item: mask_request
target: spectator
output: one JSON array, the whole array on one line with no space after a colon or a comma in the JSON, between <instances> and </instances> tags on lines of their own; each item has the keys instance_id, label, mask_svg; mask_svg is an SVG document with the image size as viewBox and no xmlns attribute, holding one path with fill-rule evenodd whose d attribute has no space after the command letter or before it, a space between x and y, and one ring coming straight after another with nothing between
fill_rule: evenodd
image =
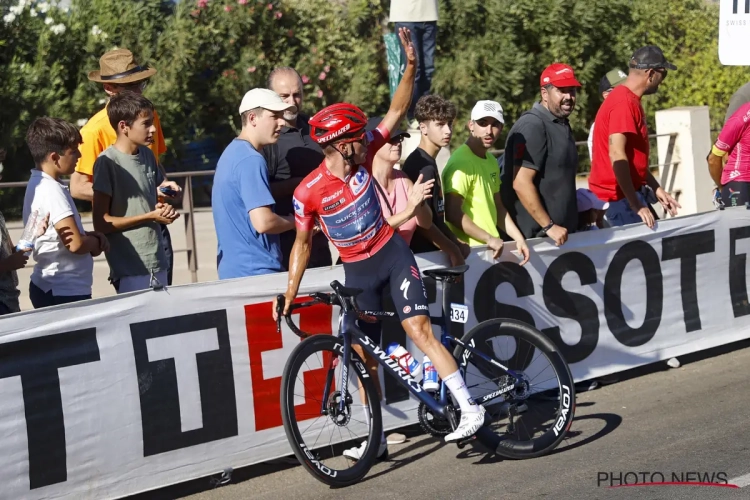
<instances>
[{"instance_id":1,"label":"spectator","mask_svg":"<svg viewBox=\"0 0 750 500\"><path fill-rule=\"evenodd\" d=\"M70 181L70 192L74 198L87 201L93 201L93 179L95 162L102 152L115 143L118 135L110 123L106 106L92 117L80 131L84 142L80 147L81 157ZM157 73L156 69L140 65L136 62L132 53L126 49L115 49L104 54L100 59L100 69L89 73L88 80L103 84L104 92L110 97L124 90L140 93L144 90L150 77ZM166 173L159 163L159 158L167 150L158 114L154 110L154 126L156 130L153 142L148 146L152 151L157 161L157 166L163 179L161 187L169 187L180 195L181 189L176 183L168 181ZM172 285L173 261L173 253L170 234L166 224L161 224L162 241L168 265L167 284Z\"/></svg>"},{"instance_id":2,"label":"spectator","mask_svg":"<svg viewBox=\"0 0 750 500\"><path fill-rule=\"evenodd\" d=\"M94 169L94 181L93 220L95 229L107 235L111 249L106 255L110 268L110 280L118 293L125 293L167 284L167 261L161 239L159 224L170 224L180 216L171 205L157 202L157 189L160 179L155 156L148 146L155 140L156 131L153 104L139 93L123 91L111 97L107 110L111 126L117 131L117 139L113 145L104 150L96 161Z\"/></svg>"},{"instance_id":3,"label":"spectator","mask_svg":"<svg viewBox=\"0 0 750 500\"><path fill-rule=\"evenodd\" d=\"M599 92L601 95L604 101L614 88L615 87L625 82L628 75L619 69L613 69L606 74L601 80L599 86ZM593 136L595 121L591 126L587 142L590 160L593 160Z\"/></svg>"},{"instance_id":4,"label":"spectator","mask_svg":"<svg viewBox=\"0 0 750 500\"><path fill-rule=\"evenodd\" d=\"M422 202L432 197L431 192L434 182L418 179L417 183L413 183L404 172L394 169L401 157L401 145L405 137L410 137L409 133L399 130L394 130L385 144L374 153L372 164L372 171L375 189L386 220L409 245L417 227L429 227L431 223L431 216L428 206ZM375 131L382 121L382 117L370 117L366 127L367 132Z\"/></svg>"},{"instance_id":5,"label":"spectator","mask_svg":"<svg viewBox=\"0 0 750 500\"><path fill-rule=\"evenodd\" d=\"M36 167L31 173L24 200L23 218L25 223L34 211L47 215L50 226L36 240L33 253L36 263L32 272L29 290L30 300L35 308L39 308L90 299L92 295L93 271L93 257L109 249L106 235L95 231L87 233L84 229L74 202L66 186L60 182L60 176L72 174L80 155L79 148L82 138L75 126L62 120L44 117L34 121L28 129L26 140Z\"/></svg>"},{"instance_id":6,"label":"spectator","mask_svg":"<svg viewBox=\"0 0 750 500\"><path fill-rule=\"evenodd\" d=\"M578 215L578 223L577 232L581 232L601 229L605 227L604 219L604 215L609 204L600 200L588 189L581 188L576 190L576 195Z\"/></svg>"},{"instance_id":7,"label":"spectator","mask_svg":"<svg viewBox=\"0 0 750 500\"><path fill-rule=\"evenodd\" d=\"M402 171L415 183L421 174L423 183L434 180L431 202L432 225L427 229L417 227L410 246L414 254L442 250L451 258L452 265L459 265L463 263L463 259L469 255L470 247L457 239L455 235L448 227L445 222L444 196L438 167L435 159L441 148L449 145L452 135L452 128L456 115L455 105L437 95L427 95L420 98L415 109L415 115L421 136L419 145L407 158L402 167Z\"/></svg>"},{"instance_id":8,"label":"spectator","mask_svg":"<svg viewBox=\"0 0 750 500\"><path fill-rule=\"evenodd\" d=\"M750 102L750 81L742 86L731 96L725 117L725 123L745 104Z\"/></svg>"},{"instance_id":9,"label":"spectator","mask_svg":"<svg viewBox=\"0 0 750 500\"><path fill-rule=\"evenodd\" d=\"M0 316L13 313L20 312L18 281L17 270L24 268L28 260L26 253L22 251L16 251L10 237L3 214L0 211ZM4 161L6 154L5 149L0 149L0 164Z\"/></svg>"},{"instance_id":10,"label":"spectator","mask_svg":"<svg viewBox=\"0 0 750 500\"><path fill-rule=\"evenodd\" d=\"M500 133L504 123L502 109L499 103L485 100L477 102L472 111L468 126L471 137L452 154L443 171L442 179L446 197L446 223L459 239L472 246L487 245L493 252L493 258L498 258L503 251L503 241L499 236L498 225L499 221L506 234L516 241L518 250L523 256L522 265L528 261L529 251L524 237L509 215L500 198L500 182L497 161L489 152Z\"/></svg>"},{"instance_id":11,"label":"spectator","mask_svg":"<svg viewBox=\"0 0 750 500\"><path fill-rule=\"evenodd\" d=\"M286 104L294 105L297 109L284 112L284 123L277 142L266 146L260 151L267 163L271 192L276 203L275 212L282 216L293 216L292 195L301 180L321 164L325 157L321 148L310 136L309 117L299 112L304 98L303 85L300 75L291 67L280 67L273 70L267 79L267 87L278 94ZM329 267L333 264L328 241L324 234L318 232L313 238L313 245L309 267ZM296 236L296 231L286 231L279 235L283 267L288 269L290 252Z\"/></svg>"},{"instance_id":12,"label":"spectator","mask_svg":"<svg viewBox=\"0 0 750 500\"><path fill-rule=\"evenodd\" d=\"M390 0L390 22L394 22L397 33L402 27L409 29L412 34L412 38L417 57L418 64L412 99L407 115L411 129L416 129L419 125L413 121L415 114L415 106L419 99L430 92L434 68L434 60L437 38L438 0ZM406 59L404 47L401 47L402 74L405 67Z\"/></svg>"},{"instance_id":13,"label":"spectator","mask_svg":"<svg viewBox=\"0 0 750 500\"><path fill-rule=\"evenodd\" d=\"M576 177L578 166L578 152L568 118L575 108L577 91L580 86L571 67L560 63L553 63L543 71L540 78L541 92L541 101L534 104L531 110L522 114L509 132L505 149L508 153L505 157L507 165L503 172L501 193L503 201L516 225L526 238L534 238L542 231L559 246L565 243L569 234L577 231L578 215L576 204Z\"/></svg>"},{"instance_id":14,"label":"spectator","mask_svg":"<svg viewBox=\"0 0 750 500\"><path fill-rule=\"evenodd\" d=\"M274 213L275 203L269 185L268 167L265 160L259 152L262 148L277 141L285 121L283 116L285 112L295 113L297 109L295 105L286 103L272 90L256 88L245 93L239 108L243 131L229 144L222 154L217 164L212 193L213 216L218 240L218 251L217 262L219 279L225 279L274 273L284 271L278 234L294 229L294 218L290 216L281 216Z\"/></svg>"},{"instance_id":15,"label":"spectator","mask_svg":"<svg viewBox=\"0 0 750 500\"><path fill-rule=\"evenodd\" d=\"M742 105L726 122L709 154L708 161L710 175L720 190L723 206L743 206L746 202L750 202L750 157L746 154L750 149L750 102Z\"/></svg>"},{"instance_id":16,"label":"spectator","mask_svg":"<svg viewBox=\"0 0 750 500\"><path fill-rule=\"evenodd\" d=\"M680 206L671 195L665 191L651 173L648 165L650 148L645 113L641 104L642 96L654 94L667 76L669 70L676 70L675 66L668 62L658 46L645 46L635 51L629 63L629 72L625 83L613 89L597 113L593 144L594 155L589 180L589 187L599 199L610 203L605 217L613 227L642 222L650 228L654 227L655 219L647 200L647 186L652 189L656 198L665 210L674 216Z\"/></svg>"}]
</instances>

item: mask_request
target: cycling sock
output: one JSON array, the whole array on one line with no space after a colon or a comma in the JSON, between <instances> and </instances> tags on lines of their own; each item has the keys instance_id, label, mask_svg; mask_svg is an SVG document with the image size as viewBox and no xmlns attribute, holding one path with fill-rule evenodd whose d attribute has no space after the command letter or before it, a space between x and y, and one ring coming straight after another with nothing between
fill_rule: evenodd
<instances>
[{"instance_id":1,"label":"cycling sock","mask_svg":"<svg viewBox=\"0 0 750 500\"><path fill-rule=\"evenodd\" d=\"M480 412L479 407L471 401L471 397L464 380L459 371L456 371L443 379L446 385L459 404L462 413Z\"/></svg>"}]
</instances>

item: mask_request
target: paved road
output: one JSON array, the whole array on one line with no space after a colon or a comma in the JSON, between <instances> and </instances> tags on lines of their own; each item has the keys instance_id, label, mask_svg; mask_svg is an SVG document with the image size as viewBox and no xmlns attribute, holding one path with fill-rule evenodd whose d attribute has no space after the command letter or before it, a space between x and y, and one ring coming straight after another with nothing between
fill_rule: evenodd
<instances>
[{"instance_id":1,"label":"paved road","mask_svg":"<svg viewBox=\"0 0 750 500\"><path fill-rule=\"evenodd\" d=\"M506 498L665 499L750 499L750 486L740 489L686 486L606 488L597 486L598 473L661 472L668 477L674 472L724 472L730 481L750 473L750 341L682 358L683 367L669 370L663 363L628 373L620 382L578 395L577 415L572 427L573 434L553 455L528 461L505 461L489 456L478 448L460 450L454 445L445 445L410 428L408 442L391 447L391 459L375 466L362 483L342 490L332 490L315 480L298 466L255 466L235 471L232 483L216 489L209 489L207 478L145 495L138 498L184 498L193 500L377 498L472 499Z\"/></svg>"}]
</instances>

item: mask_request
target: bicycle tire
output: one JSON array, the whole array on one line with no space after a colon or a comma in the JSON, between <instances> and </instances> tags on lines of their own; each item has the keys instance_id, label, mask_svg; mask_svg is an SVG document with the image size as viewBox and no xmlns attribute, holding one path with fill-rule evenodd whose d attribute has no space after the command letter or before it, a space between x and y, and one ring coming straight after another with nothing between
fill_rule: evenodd
<instances>
[{"instance_id":1,"label":"bicycle tire","mask_svg":"<svg viewBox=\"0 0 750 500\"><path fill-rule=\"evenodd\" d=\"M327 334L309 336L295 348L288 359L283 372L281 386L281 407L284 429L290 445L295 455L306 470L318 480L332 487L343 487L356 483L365 476L375 461L382 431L382 418L377 390L359 355L353 350L351 351L352 359L349 364L349 373L355 373L364 388L370 403L371 423L365 454L349 470L334 470L323 464L312 453L317 448L309 448L304 445L304 438L296 419L294 387L300 369L310 355L316 352L330 352L341 360L343 356L343 346L340 339Z\"/></svg>"},{"instance_id":2,"label":"bicycle tire","mask_svg":"<svg viewBox=\"0 0 750 500\"><path fill-rule=\"evenodd\" d=\"M460 339L467 345L476 346L490 338L508 335L518 336L543 353L554 369L558 382L560 403L553 421L554 425L532 443L526 441L522 442L503 438L486 425L475 435L478 441L502 457L513 459L522 459L535 458L547 454L556 448L565 437L573 421L575 412L575 390L573 378L567 363L555 344L541 332L530 325L513 319L497 318L479 323ZM462 375L466 380L469 361L473 356L470 351L458 345L453 352Z\"/></svg>"}]
</instances>

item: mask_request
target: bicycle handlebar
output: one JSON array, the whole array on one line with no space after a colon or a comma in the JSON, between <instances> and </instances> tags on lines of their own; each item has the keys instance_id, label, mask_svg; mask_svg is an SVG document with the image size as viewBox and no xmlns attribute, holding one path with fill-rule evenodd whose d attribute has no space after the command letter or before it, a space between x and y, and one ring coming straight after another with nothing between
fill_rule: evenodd
<instances>
[{"instance_id":1,"label":"bicycle handlebar","mask_svg":"<svg viewBox=\"0 0 750 500\"><path fill-rule=\"evenodd\" d=\"M360 319L372 323L377 322L376 318L361 311L358 307L354 297L348 297L342 298L340 294L341 285L335 280L331 285L335 293L314 292L310 294L312 300L300 303L291 304L287 315L283 314L286 298L284 295L277 295L277 304L276 308L277 318L277 333L281 332L281 319L284 318L287 324L293 333L304 339L311 335L304 332L297 327L292 320L291 315L294 310L310 307L317 304L325 304L331 306L340 306L346 311L350 306Z\"/></svg>"}]
</instances>

